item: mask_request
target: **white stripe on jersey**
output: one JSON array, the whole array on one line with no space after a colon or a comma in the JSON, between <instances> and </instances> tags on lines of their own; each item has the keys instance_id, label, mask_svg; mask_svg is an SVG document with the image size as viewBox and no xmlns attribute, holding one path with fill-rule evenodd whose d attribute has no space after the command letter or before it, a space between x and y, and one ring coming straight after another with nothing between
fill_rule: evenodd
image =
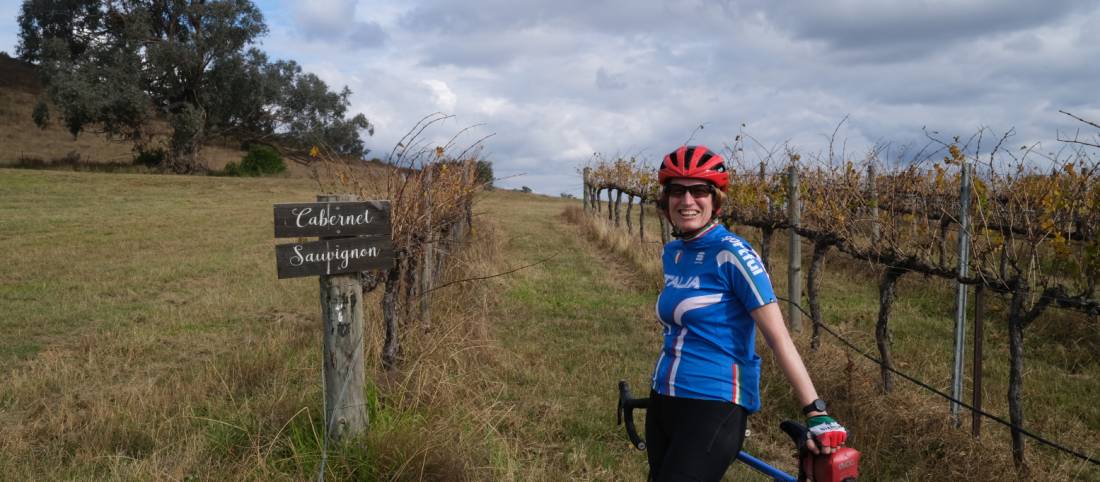
<instances>
[{"instance_id":1,"label":"white stripe on jersey","mask_svg":"<svg viewBox=\"0 0 1100 482\"><path fill-rule=\"evenodd\" d=\"M685 336L687 332L686 327L682 327L678 336L677 337L674 349L674 359L671 366L669 376L669 396L675 396L675 377L681 358L681 353Z\"/></svg>"},{"instance_id":2,"label":"white stripe on jersey","mask_svg":"<svg viewBox=\"0 0 1100 482\"><path fill-rule=\"evenodd\" d=\"M658 389L658 383L657 381L659 368L663 359L665 354L663 349L660 354L653 372L652 382L652 386L655 390Z\"/></svg>"},{"instance_id":3,"label":"white stripe on jersey","mask_svg":"<svg viewBox=\"0 0 1100 482\"><path fill-rule=\"evenodd\" d=\"M675 323L682 326L683 324L681 320L684 313L688 311L709 306L720 302L723 295L722 293L691 297L683 299L674 310L674 319Z\"/></svg>"},{"instance_id":4,"label":"white stripe on jersey","mask_svg":"<svg viewBox=\"0 0 1100 482\"><path fill-rule=\"evenodd\" d=\"M733 253L726 250L721 250L716 257L716 260L720 268L723 263L732 263L741 273L750 287L757 301L758 305L764 305L765 303L757 288L755 281L751 275L742 264L739 258Z\"/></svg>"},{"instance_id":5,"label":"white stripe on jersey","mask_svg":"<svg viewBox=\"0 0 1100 482\"><path fill-rule=\"evenodd\" d=\"M655 304L655 308L656 314L658 321L667 326L669 323L662 319L660 313L660 300L663 289L658 295L657 301Z\"/></svg>"}]
</instances>

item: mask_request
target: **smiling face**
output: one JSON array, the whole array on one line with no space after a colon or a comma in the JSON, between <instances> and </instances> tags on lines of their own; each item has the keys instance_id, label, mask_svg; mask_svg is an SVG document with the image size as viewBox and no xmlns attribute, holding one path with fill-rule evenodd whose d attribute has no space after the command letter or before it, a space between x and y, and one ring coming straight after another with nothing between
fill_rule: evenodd
<instances>
[{"instance_id":1,"label":"smiling face","mask_svg":"<svg viewBox=\"0 0 1100 482\"><path fill-rule=\"evenodd\" d=\"M693 179L671 179L668 186L668 215L670 220L680 232L689 233L705 226L711 219L714 212L714 202L713 187L709 182Z\"/></svg>"}]
</instances>

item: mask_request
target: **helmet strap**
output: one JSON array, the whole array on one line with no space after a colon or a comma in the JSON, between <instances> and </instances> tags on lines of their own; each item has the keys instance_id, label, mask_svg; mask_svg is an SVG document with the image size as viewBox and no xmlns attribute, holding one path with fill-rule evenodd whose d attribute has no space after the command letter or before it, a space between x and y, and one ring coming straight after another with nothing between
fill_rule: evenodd
<instances>
[{"instance_id":1,"label":"helmet strap","mask_svg":"<svg viewBox=\"0 0 1100 482\"><path fill-rule=\"evenodd\" d=\"M695 230L688 232L680 232L673 223L672 235L674 238L684 240L690 240L703 233L709 230L718 223L718 219L717 215L712 215L712 219L703 226Z\"/></svg>"}]
</instances>

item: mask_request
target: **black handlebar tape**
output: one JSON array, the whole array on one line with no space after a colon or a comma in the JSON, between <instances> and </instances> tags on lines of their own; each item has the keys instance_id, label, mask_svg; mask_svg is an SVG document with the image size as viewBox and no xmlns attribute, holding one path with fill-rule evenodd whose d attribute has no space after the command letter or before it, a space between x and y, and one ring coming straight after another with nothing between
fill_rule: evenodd
<instances>
[{"instance_id":1,"label":"black handlebar tape","mask_svg":"<svg viewBox=\"0 0 1100 482\"><path fill-rule=\"evenodd\" d=\"M808 430L806 427L792 420L788 420L781 422L780 427L792 440L795 444L800 455L806 449L806 445Z\"/></svg>"},{"instance_id":2,"label":"black handlebar tape","mask_svg":"<svg viewBox=\"0 0 1100 482\"><path fill-rule=\"evenodd\" d=\"M633 418L633 410L637 408L645 410L648 406L649 398L639 399L633 398L629 390L628 383L624 380L620 380L618 385L619 391L619 400L617 410L617 423L621 424L625 421L625 426L628 437L633 445L639 450L645 450L646 446L645 441L638 435Z\"/></svg>"},{"instance_id":3,"label":"black handlebar tape","mask_svg":"<svg viewBox=\"0 0 1100 482\"><path fill-rule=\"evenodd\" d=\"M788 434L788 435L797 447L798 473L796 480L802 482L811 480L810 475L807 471L806 461L810 454L807 445L808 435L809 433L808 428L797 422L790 420L786 420L780 423L781 430Z\"/></svg>"}]
</instances>

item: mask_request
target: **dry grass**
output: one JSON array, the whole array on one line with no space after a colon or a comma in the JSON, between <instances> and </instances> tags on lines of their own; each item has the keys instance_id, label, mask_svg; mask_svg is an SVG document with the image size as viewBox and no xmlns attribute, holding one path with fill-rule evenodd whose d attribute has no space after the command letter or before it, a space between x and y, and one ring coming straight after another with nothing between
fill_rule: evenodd
<instances>
[{"instance_id":1,"label":"dry grass","mask_svg":"<svg viewBox=\"0 0 1100 482\"><path fill-rule=\"evenodd\" d=\"M0 222L7 245L0 294L6 313L0 324L6 335L0 343L0 365L5 383L0 386L0 465L12 480L300 480L316 478L322 454L319 310L316 279L276 280L271 252L271 203L309 200L315 195L310 182L281 179L238 179L15 171L3 171L0 191L6 216ZM497 479L497 461L508 459L491 432L498 408L468 403L470 392L492 392L497 386L482 371L493 359L482 314L496 283L462 283L436 297L432 334L408 324L401 371L385 374L377 364L381 324L376 310L367 309L371 430L366 439L328 449L327 472L332 479L389 480ZM444 279L490 274L494 270L495 230L486 222L475 226L476 241L457 251ZM377 307L377 292L366 299Z\"/></svg>"},{"instance_id":2,"label":"dry grass","mask_svg":"<svg viewBox=\"0 0 1100 482\"><path fill-rule=\"evenodd\" d=\"M131 143L110 140L91 126L75 138L58 121L56 109L51 109L51 120L45 129L37 128L32 119L32 114L42 90L35 67L18 60L0 55L0 166L40 166L65 170L100 170L104 166L120 172L118 165L131 165L135 154ZM239 161L246 153L230 139L222 142L212 141L201 150L201 160L210 171L221 171L230 161ZM148 130L154 139L151 145L165 145L170 134L168 126L163 121L154 121ZM293 177L308 177L313 174L311 167L287 160L288 176Z\"/></svg>"},{"instance_id":3,"label":"dry grass","mask_svg":"<svg viewBox=\"0 0 1100 482\"><path fill-rule=\"evenodd\" d=\"M100 136L88 133L75 138L57 122L53 122L45 129L39 129L34 123L31 116L38 96L30 92L0 88L0 124L4 127L0 132L0 165L12 163L20 159L39 159L45 161L75 156L87 162L126 162L132 159L132 150L129 144L109 141Z\"/></svg>"},{"instance_id":4,"label":"dry grass","mask_svg":"<svg viewBox=\"0 0 1100 482\"><path fill-rule=\"evenodd\" d=\"M0 166L13 165L21 161L40 162L50 164L66 161L90 164L131 164L134 157L133 146L127 142L111 141L91 128L74 138L55 118L45 129L40 129L34 123L31 116L39 94L23 90L0 88L0 162ZM222 170L228 162L239 160L247 153L233 146L210 144L203 148L201 155L206 167L212 170ZM290 176L305 177L310 173L307 167L288 161ZM167 128L162 128L159 137L167 139Z\"/></svg>"},{"instance_id":5,"label":"dry grass","mask_svg":"<svg viewBox=\"0 0 1100 482\"><path fill-rule=\"evenodd\" d=\"M580 226L581 231L585 233L602 248L624 259L632 268L640 273L641 277L649 281L649 288L659 290L661 286L662 272L661 260L662 246L655 230L649 238L659 240L641 243L636 234L614 226L613 222L601 217L587 215L580 207L571 206L563 211L563 220Z\"/></svg>"},{"instance_id":6,"label":"dry grass","mask_svg":"<svg viewBox=\"0 0 1100 482\"><path fill-rule=\"evenodd\" d=\"M0 256L0 331L0 469L4 480L315 480L322 460L320 326L316 279L276 280L272 256L271 203L313 200L317 187L308 180L123 175L4 170L0 174L0 240L7 246ZM402 319L403 347L398 371L384 372L378 364L382 335L379 309L365 309L370 431L364 439L327 449L326 480L642 480L645 456L629 448L613 419L615 381L628 378L638 393L651 369L659 335L652 315L654 251L626 262L633 248L600 222L562 223L561 212L579 203L504 191L480 197L470 241L454 251L445 281L487 276L532 264L510 275L451 285L434 295L431 330L414 318ZM980 441L945 425L943 403L902 382L890 396L878 395L877 370L827 340L820 352L805 354L817 385L855 435L854 444L865 453L865 480L981 480L1013 478L1005 430L989 428ZM1027 396L1059 409L1046 411L1029 404L1028 421L1059 440L1096 445L1095 419L1088 407L1096 365L1087 336L1055 354L1030 357ZM919 279L902 279L895 337L901 367L943 384L944 348L933 344L945 330L916 324L930 310L943 310L942 290ZM826 268L825 310L832 322L867 347L868 300L875 288L855 275L867 268L830 258ZM765 410L753 417L749 450L790 470L789 447L774 426L797 411L782 377L766 362ZM1035 480L1097 480L1094 469L1028 444ZM1068 321L1036 325L1034 343L1081 329ZM1078 395L1067 395L1054 366L1076 366ZM1003 365L1002 333L992 328L987 367ZM993 373L988 381L987 403L994 412L1003 411L1002 393ZM584 239L604 236L626 254L611 254ZM729 478L761 480L738 468ZM365 298L368 307L379 305L378 289ZM1072 406L1079 417L1064 417L1063 406ZM804 333L795 338L804 350L808 341Z\"/></svg>"}]
</instances>

